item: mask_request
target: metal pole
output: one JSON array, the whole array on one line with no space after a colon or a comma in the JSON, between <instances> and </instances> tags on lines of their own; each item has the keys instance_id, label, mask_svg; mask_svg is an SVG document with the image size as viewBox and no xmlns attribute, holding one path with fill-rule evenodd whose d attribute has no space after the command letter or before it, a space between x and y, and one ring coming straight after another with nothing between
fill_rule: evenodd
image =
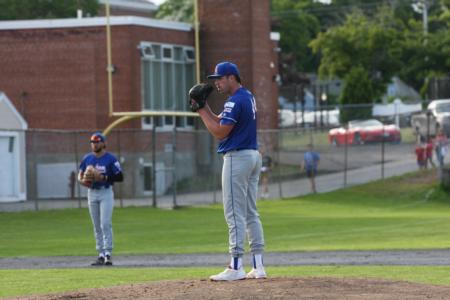
<instances>
[{"instance_id":1,"label":"metal pole","mask_svg":"<svg viewBox=\"0 0 450 300\"><path fill-rule=\"evenodd\" d=\"M214 139L211 139L212 143L211 141L212 148L211 150L212 152L212 168L213 172L212 177L213 175L213 181L212 185L213 189L213 202L214 204L217 203L216 183L217 179L216 170L216 163L217 157L216 155Z\"/></svg>"},{"instance_id":2,"label":"metal pole","mask_svg":"<svg viewBox=\"0 0 450 300\"><path fill-rule=\"evenodd\" d=\"M176 121L174 116L173 119L173 125L174 123L173 129L172 142L173 146L172 147L172 168L173 188L173 207L174 209L178 207L177 202L177 189L176 162L176 148L177 138Z\"/></svg>"},{"instance_id":3,"label":"metal pole","mask_svg":"<svg viewBox=\"0 0 450 300\"><path fill-rule=\"evenodd\" d=\"M35 201L35 210L38 211L39 209L39 207L38 198L36 184L37 186L37 166L36 168L37 160L37 154L35 150L33 148L32 154L33 152L33 167L34 171L35 189L35 197L34 195ZM33 139L32 137L33 142L33 146L36 145L36 133L35 131L31 131L33 132Z\"/></svg>"},{"instance_id":4,"label":"metal pole","mask_svg":"<svg viewBox=\"0 0 450 300\"><path fill-rule=\"evenodd\" d=\"M152 126L153 124L152 133L152 182L153 191L152 195L152 206L155 207L157 206L156 191L156 128L155 117L152 117Z\"/></svg>"},{"instance_id":5,"label":"metal pole","mask_svg":"<svg viewBox=\"0 0 450 300\"><path fill-rule=\"evenodd\" d=\"M105 10L106 18L106 38L107 42L106 46L107 50L107 71L108 77L107 75L108 89L109 111L109 116L112 116L114 111L113 108L113 86L112 77L113 69L112 62L111 39L110 16L110 9L109 0L106 0Z\"/></svg>"},{"instance_id":6,"label":"metal pole","mask_svg":"<svg viewBox=\"0 0 450 300\"><path fill-rule=\"evenodd\" d=\"M201 82L200 73L200 26L199 17L198 0L194 0L194 15L195 21L194 19L195 35L195 48L196 68L196 82L199 83Z\"/></svg>"},{"instance_id":7,"label":"metal pole","mask_svg":"<svg viewBox=\"0 0 450 300\"><path fill-rule=\"evenodd\" d=\"M119 129L118 134L118 138L117 136L118 142L118 152L119 162L121 159L121 142L120 135L121 131ZM123 204L122 189L122 185L119 185L119 195L120 203L120 207L123 208Z\"/></svg>"},{"instance_id":8,"label":"metal pole","mask_svg":"<svg viewBox=\"0 0 450 300\"><path fill-rule=\"evenodd\" d=\"M74 132L74 144L75 156L75 160L77 168L78 168L79 164L78 152L77 133L78 132ZM81 208L81 201L80 188L80 184L79 184L77 179L75 179L75 184L77 188L78 208ZM77 177L77 174L76 175Z\"/></svg>"},{"instance_id":9,"label":"metal pole","mask_svg":"<svg viewBox=\"0 0 450 300\"><path fill-rule=\"evenodd\" d=\"M348 124L346 127L345 137L344 150L344 187L347 186L347 171L348 165L347 167L348 161L348 137L347 133L348 129Z\"/></svg>"},{"instance_id":10,"label":"metal pole","mask_svg":"<svg viewBox=\"0 0 450 300\"><path fill-rule=\"evenodd\" d=\"M277 157L278 175L279 191L280 199L284 198L283 197L282 187L282 183L280 161L280 134L278 134L278 138Z\"/></svg>"},{"instance_id":11,"label":"metal pole","mask_svg":"<svg viewBox=\"0 0 450 300\"><path fill-rule=\"evenodd\" d=\"M385 128L383 123L382 137L382 141L381 156L381 178L384 179L384 170L385 152Z\"/></svg>"}]
</instances>

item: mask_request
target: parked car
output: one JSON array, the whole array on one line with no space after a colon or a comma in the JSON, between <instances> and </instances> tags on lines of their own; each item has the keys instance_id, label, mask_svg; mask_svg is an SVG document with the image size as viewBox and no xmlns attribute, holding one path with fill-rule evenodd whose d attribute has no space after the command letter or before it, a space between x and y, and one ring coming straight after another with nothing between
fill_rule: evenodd
<instances>
[{"instance_id":1,"label":"parked car","mask_svg":"<svg viewBox=\"0 0 450 300\"><path fill-rule=\"evenodd\" d=\"M329 142L334 145L353 144L357 145L360 144L364 144L374 142L380 142L384 140L386 142L401 142L401 136L400 129L394 125L386 125L375 119L369 119L367 120L356 120L348 122L348 129L343 127L336 128L329 130Z\"/></svg>"},{"instance_id":2,"label":"parked car","mask_svg":"<svg viewBox=\"0 0 450 300\"><path fill-rule=\"evenodd\" d=\"M443 99L439 100L435 100L429 103L426 111L420 114L413 115L411 119L411 124L412 128L423 136L429 134L435 136L438 130L439 129L443 129L447 136L450 136L450 99Z\"/></svg>"}]
</instances>

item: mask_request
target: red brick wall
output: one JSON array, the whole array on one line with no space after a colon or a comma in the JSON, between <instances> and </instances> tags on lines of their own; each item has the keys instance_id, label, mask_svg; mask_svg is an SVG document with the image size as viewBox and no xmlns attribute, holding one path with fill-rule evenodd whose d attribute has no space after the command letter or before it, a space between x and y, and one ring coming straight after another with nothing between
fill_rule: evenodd
<instances>
[{"instance_id":1,"label":"red brick wall","mask_svg":"<svg viewBox=\"0 0 450 300\"><path fill-rule=\"evenodd\" d=\"M106 59L106 36L104 27L85 27L83 28L15 30L0 30L0 89L6 93L16 107L24 116L30 128L71 129L83 129L104 128L114 120L108 116L108 105ZM113 63L117 68L117 72L113 75L114 91L114 111L135 111L141 109L140 66L140 54L137 48L140 41L150 41L194 46L194 36L192 32L137 26L112 26L112 53ZM125 124L121 127L140 127L140 119ZM27 96L20 97L25 91Z\"/></svg>"},{"instance_id":2,"label":"red brick wall","mask_svg":"<svg viewBox=\"0 0 450 300\"><path fill-rule=\"evenodd\" d=\"M273 47L270 38L270 5L269 0L199 0L199 12L201 31L201 63L203 68L202 75L212 72L216 63L227 59L237 64L242 75L243 85L250 89L256 96L259 116L258 125L260 129L277 128L277 103L273 100L277 98L278 92L277 87L273 85L271 63L273 56ZM223 104L223 97L216 95L213 101L212 109L219 113Z\"/></svg>"}]
</instances>

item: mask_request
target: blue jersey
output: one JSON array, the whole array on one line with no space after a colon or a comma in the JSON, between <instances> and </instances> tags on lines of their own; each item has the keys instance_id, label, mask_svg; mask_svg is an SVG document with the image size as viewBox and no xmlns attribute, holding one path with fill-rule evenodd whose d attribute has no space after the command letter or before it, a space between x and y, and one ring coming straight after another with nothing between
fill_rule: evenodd
<instances>
[{"instance_id":1,"label":"blue jersey","mask_svg":"<svg viewBox=\"0 0 450 300\"><path fill-rule=\"evenodd\" d=\"M121 167L119 162L114 155L111 154L107 152L100 157L98 157L92 153L87 154L83 159L80 164L80 170L85 173L87 166L91 165L98 171L102 174L111 177L122 172ZM103 187L108 187L114 183L112 182L95 182L91 188L97 189Z\"/></svg>"},{"instance_id":2,"label":"blue jersey","mask_svg":"<svg viewBox=\"0 0 450 300\"><path fill-rule=\"evenodd\" d=\"M251 92L241 86L231 97L229 97L224 105L224 110L219 116L221 125L234 125L234 126L229 135L219 142L217 153L225 153L233 150L254 149L258 149L256 127L256 102L254 97Z\"/></svg>"},{"instance_id":3,"label":"blue jersey","mask_svg":"<svg viewBox=\"0 0 450 300\"><path fill-rule=\"evenodd\" d=\"M317 170L317 166L320 159L320 155L317 152L313 151L308 151L304 153L305 170Z\"/></svg>"}]
</instances>

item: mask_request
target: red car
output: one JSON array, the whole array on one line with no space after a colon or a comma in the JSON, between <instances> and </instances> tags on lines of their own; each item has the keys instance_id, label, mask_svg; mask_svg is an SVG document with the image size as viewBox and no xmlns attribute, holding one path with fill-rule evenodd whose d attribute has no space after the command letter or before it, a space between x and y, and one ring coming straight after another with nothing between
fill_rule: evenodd
<instances>
[{"instance_id":1,"label":"red car","mask_svg":"<svg viewBox=\"0 0 450 300\"><path fill-rule=\"evenodd\" d=\"M362 144L374 142L380 142L384 140L386 142L401 142L401 136L400 129L394 125L384 125L380 121L373 119L368 120L360 120L350 121L347 129L343 127L331 129L329 132L329 142L334 145L353 144Z\"/></svg>"}]
</instances>

